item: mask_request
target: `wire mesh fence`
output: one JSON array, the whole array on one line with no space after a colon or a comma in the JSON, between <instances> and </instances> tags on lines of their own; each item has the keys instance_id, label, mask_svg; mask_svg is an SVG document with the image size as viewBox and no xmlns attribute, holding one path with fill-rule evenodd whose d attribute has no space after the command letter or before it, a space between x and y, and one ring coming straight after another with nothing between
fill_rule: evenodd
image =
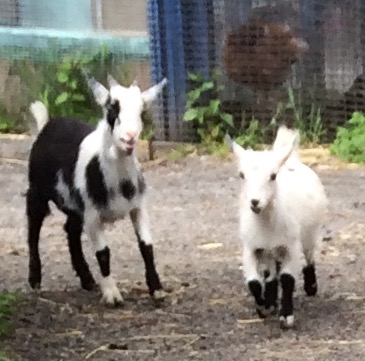
<instances>
[{"instance_id":1,"label":"wire mesh fence","mask_svg":"<svg viewBox=\"0 0 365 361\"><path fill-rule=\"evenodd\" d=\"M336 128L347 120L355 110L365 111L364 86L364 50L365 2L360 0L204 0L178 1L174 2L151 0L149 4L150 22L150 32L154 43L158 43L152 50L152 72L155 79L164 74L170 79L170 90L165 100L164 111L165 116L163 136L170 139L187 140L195 139L195 129L182 121L183 114L191 104L192 91L197 88L195 83L188 79L187 73L201 74L205 80L205 86L210 87L209 80L216 79L214 86L198 100L199 106L189 113L188 119L194 118L197 124L209 120L209 114L204 113L204 106L211 104L211 111L227 112L233 116L234 126L231 131L238 134L245 132L255 118L263 126L283 121L293 121L317 134L323 142L333 138ZM217 69L220 75L214 76Z\"/></svg>"},{"instance_id":2,"label":"wire mesh fence","mask_svg":"<svg viewBox=\"0 0 365 361\"><path fill-rule=\"evenodd\" d=\"M73 80L82 83L80 72L67 70L86 64L100 81L104 82L108 71L126 85L136 78L143 89L167 76L169 83L154 118L157 140L191 141L199 139L199 122L207 122L208 132L217 133L216 123L231 123L229 130L236 135L244 133L255 123L265 128L282 121L295 121L319 134L322 141L333 139L335 128L343 124L355 110L365 111L364 55L365 51L365 2L361 0L124 0L65 0L61 2L45 0L0 0L0 130L15 129L21 131L28 114L28 103L36 98L61 103L52 107L56 113L70 108L75 116L84 118L97 113L83 85L75 90ZM72 107L65 107L58 97L64 92L68 93L69 101L73 96ZM193 121L185 122L184 117Z\"/></svg>"},{"instance_id":3,"label":"wire mesh fence","mask_svg":"<svg viewBox=\"0 0 365 361\"><path fill-rule=\"evenodd\" d=\"M146 0L123 1L113 0L69 0L59 1L37 0L0 0L0 131L22 131L27 129L27 121L29 117L28 108L30 102L40 98L46 103L54 115L68 115L94 121L101 115L101 110L94 104L81 73L81 67L88 68L98 80L105 83L108 71L122 83L128 86L135 78L143 89L150 86L149 46L148 39L146 7Z\"/></svg>"}]
</instances>

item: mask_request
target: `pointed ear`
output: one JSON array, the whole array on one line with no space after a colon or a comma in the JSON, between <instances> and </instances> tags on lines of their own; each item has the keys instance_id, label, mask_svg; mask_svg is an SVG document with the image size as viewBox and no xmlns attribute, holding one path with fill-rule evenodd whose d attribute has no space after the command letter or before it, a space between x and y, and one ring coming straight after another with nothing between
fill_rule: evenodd
<instances>
[{"instance_id":1,"label":"pointed ear","mask_svg":"<svg viewBox=\"0 0 365 361\"><path fill-rule=\"evenodd\" d=\"M234 141L232 139L227 133L225 136L225 140L228 145L233 153L235 154L235 156L239 158L243 156L245 152L246 152L244 148L243 148L238 144Z\"/></svg>"},{"instance_id":2,"label":"pointed ear","mask_svg":"<svg viewBox=\"0 0 365 361\"><path fill-rule=\"evenodd\" d=\"M283 147L278 150L274 151L277 155L278 163L279 163L279 167L283 166L285 163L289 158L291 156L296 144L297 139L295 138L294 137L293 141L287 144Z\"/></svg>"},{"instance_id":3,"label":"pointed ear","mask_svg":"<svg viewBox=\"0 0 365 361\"><path fill-rule=\"evenodd\" d=\"M108 73L107 78L108 85L110 88L116 86L120 86L120 84L109 74Z\"/></svg>"},{"instance_id":4,"label":"pointed ear","mask_svg":"<svg viewBox=\"0 0 365 361\"><path fill-rule=\"evenodd\" d=\"M149 107L153 100L155 100L162 91L164 87L167 83L167 79L165 77L162 81L146 90L142 93L142 97L145 103L146 107Z\"/></svg>"},{"instance_id":5,"label":"pointed ear","mask_svg":"<svg viewBox=\"0 0 365 361\"><path fill-rule=\"evenodd\" d=\"M92 77L87 79L88 85L92 91L96 101L99 105L104 106L105 106L108 101L110 97L109 92L102 84L96 81L94 77Z\"/></svg>"}]
</instances>

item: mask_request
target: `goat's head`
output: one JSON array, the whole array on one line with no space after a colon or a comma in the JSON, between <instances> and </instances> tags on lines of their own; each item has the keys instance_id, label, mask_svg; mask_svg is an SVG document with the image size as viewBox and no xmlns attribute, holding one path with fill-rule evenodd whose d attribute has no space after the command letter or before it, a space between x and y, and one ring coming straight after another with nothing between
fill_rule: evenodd
<instances>
[{"instance_id":1,"label":"goat's head","mask_svg":"<svg viewBox=\"0 0 365 361\"><path fill-rule=\"evenodd\" d=\"M253 212L257 214L265 210L267 206L271 204L276 195L277 176L283 166L290 156L294 148L294 144L288 144L277 150L254 151L250 149L245 149L232 140L229 136L226 136L226 141L230 146L238 161L238 165L239 175L242 181L244 195L243 199Z\"/></svg>"},{"instance_id":2,"label":"goat's head","mask_svg":"<svg viewBox=\"0 0 365 361\"><path fill-rule=\"evenodd\" d=\"M129 87L125 87L119 84L114 78L109 75L108 78L109 91L101 84L97 82L94 78L89 78L88 83L93 93L98 104L103 107L106 121L109 125L112 136L113 142L116 148L131 155L142 131L143 127L141 116L143 111L148 109L152 102L161 92L168 80L164 79L159 83L142 92L135 81Z\"/></svg>"}]
</instances>

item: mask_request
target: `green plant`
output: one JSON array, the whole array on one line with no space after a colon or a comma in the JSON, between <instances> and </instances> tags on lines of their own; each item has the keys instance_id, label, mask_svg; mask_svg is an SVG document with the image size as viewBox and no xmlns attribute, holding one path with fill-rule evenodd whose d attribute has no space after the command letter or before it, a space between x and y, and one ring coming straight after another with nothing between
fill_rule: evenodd
<instances>
[{"instance_id":1,"label":"green plant","mask_svg":"<svg viewBox=\"0 0 365 361\"><path fill-rule=\"evenodd\" d=\"M299 129L301 136L301 142L304 144L312 143L319 144L322 140L325 133L323 126L321 115L321 108L316 102L313 96L310 93L310 107L309 111L304 109L303 101L301 93L296 94L291 86L288 86L287 90L288 98L287 102L279 102L277 108L276 114L273 118L271 125L276 125L280 119L287 110L291 110L295 127Z\"/></svg>"},{"instance_id":2,"label":"green plant","mask_svg":"<svg viewBox=\"0 0 365 361\"><path fill-rule=\"evenodd\" d=\"M166 158L171 161L176 161L180 159L184 158L188 155L194 153L192 152L196 151L196 147L192 145L188 144L181 144L177 146L176 149L172 149L168 154L167 152Z\"/></svg>"},{"instance_id":3,"label":"green plant","mask_svg":"<svg viewBox=\"0 0 365 361\"><path fill-rule=\"evenodd\" d=\"M260 125L259 121L255 119L252 119L249 123L249 125L247 129L242 134L237 137L235 137L235 141L240 145L245 148L250 147L254 149L260 148L260 147L264 142L264 137L265 129L263 129Z\"/></svg>"},{"instance_id":4,"label":"green plant","mask_svg":"<svg viewBox=\"0 0 365 361\"><path fill-rule=\"evenodd\" d=\"M184 122L192 122L196 128L198 136L203 145L210 147L213 145L222 143L224 135L233 128L233 119L232 115L222 111L221 108L221 102L218 98L218 92L222 89L217 83L217 73L213 73L212 79L206 81L202 75L189 73L188 78L193 85L192 88L187 95L186 111L183 118Z\"/></svg>"},{"instance_id":5,"label":"green plant","mask_svg":"<svg viewBox=\"0 0 365 361\"><path fill-rule=\"evenodd\" d=\"M359 112L355 112L347 123L345 127L339 127L337 130L336 137L333 143L329 149L331 153L346 161L361 163L365 162L365 117L363 113Z\"/></svg>"},{"instance_id":6,"label":"green plant","mask_svg":"<svg viewBox=\"0 0 365 361\"><path fill-rule=\"evenodd\" d=\"M10 320L13 310L14 305L20 300L20 295L17 293L5 292L0 294L0 336L7 336L11 335L14 330L14 328Z\"/></svg>"},{"instance_id":7,"label":"green plant","mask_svg":"<svg viewBox=\"0 0 365 361\"><path fill-rule=\"evenodd\" d=\"M52 116L67 116L73 118L79 118L95 124L102 114L100 107L96 103L83 74L83 70L86 70L101 82L105 81L108 72L112 73L121 83L130 82L129 73L124 62L119 62L107 48L104 47L92 54L75 53L61 54L58 62L51 61L41 62L35 64L25 61L15 61L12 68L13 72L19 75L22 80L27 105L28 104L38 98L45 103L49 111Z\"/></svg>"}]
</instances>

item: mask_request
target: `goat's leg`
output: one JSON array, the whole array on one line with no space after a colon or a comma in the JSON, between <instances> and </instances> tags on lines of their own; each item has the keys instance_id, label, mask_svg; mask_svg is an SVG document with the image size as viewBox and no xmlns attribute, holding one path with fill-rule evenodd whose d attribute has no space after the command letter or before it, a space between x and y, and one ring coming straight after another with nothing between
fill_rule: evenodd
<instances>
[{"instance_id":1,"label":"goat's leg","mask_svg":"<svg viewBox=\"0 0 365 361\"><path fill-rule=\"evenodd\" d=\"M302 272L304 280L304 289L308 297L309 296L315 296L317 293L318 287L316 274L314 254L315 252L316 240L317 234L312 235L303 241L303 252L305 257L306 265L303 267Z\"/></svg>"},{"instance_id":2,"label":"goat's leg","mask_svg":"<svg viewBox=\"0 0 365 361\"><path fill-rule=\"evenodd\" d=\"M145 267L146 282L149 290L150 295L157 299L161 299L165 297L165 292L164 292L155 266L154 257L154 252L152 242L152 238L150 232L149 217L146 205L143 201L141 207L133 209L130 213L130 217L136 234L141 254L144 261Z\"/></svg>"},{"instance_id":3,"label":"goat's leg","mask_svg":"<svg viewBox=\"0 0 365 361\"><path fill-rule=\"evenodd\" d=\"M265 302L263 293L264 291L264 282L258 271L258 264L256 256L255 251L248 247L244 247L243 254L243 270L245 279L249 289L255 301L257 314L262 318L266 317L264 310L265 308Z\"/></svg>"},{"instance_id":4,"label":"goat's leg","mask_svg":"<svg viewBox=\"0 0 365 361\"><path fill-rule=\"evenodd\" d=\"M66 222L63 229L67 232L68 244L70 252L72 265L77 274L80 279L82 287L86 290L90 291L94 289L96 284L94 279L91 273L88 265L84 257L81 241L81 237L83 228L83 218L76 214L69 214Z\"/></svg>"},{"instance_id":5,"label":"goat's leg","mask_svg":"<svg viewBox=\"0 0 365 361\"><path fill-rule=\"evenodd\" d=\"M281 304L280 315L280 323L283 328L291 328L294 324L294 317L293 313L294 309L293 297L295 288L295 284L298 272L298 268L300 265L300 242L294 241L291 245L287 247L287 251L285 256L282 261L281 266L280 275L279 279L282 290Z\"/></svg>"},{"instance_id":6,"label":"goat's leg","mask_svg":"<svg viewBox=\"0 0 365 361\"><path fill-rule=\"evenodd\" d=\"M96 252L96 256L102 277L100 285L102 292L102 301L109 305L117 305L123 303L123 299L118 289L115 281L110 271L110 249L106 244L102 234L102 226L98 212L92 209L84 212L84 223L85 231L93 243Z\"/></svg>"},{"instance_id":7,"label":"goat's leg","mask_svg":"<svg viewBox=\"0 0 365 361\"><path fill-rule=\"evenodd\" d=\"M269 259L269 267L270 271L268 277L265 278L264 298L265 302L265 311L264 311L267 315L276 313L278 304L277 305L278 295L278 288L279 284L277 276L277 265L274 259Z\"/></svg>"},{"instance_id":8,"label":"goat's leg","mask_svg":"<svg viewBox=\"0 0 365 361\"><path fill-rule=\"evenodd\" d=\"M40 194L29 188L26 195L26 209L28 224L28 236L29 258L29 267L28 282L32 288L40 288L41 284L41 262L39 252L39 240L40 232L44 219L49 213L48 201L43 198Z\"/></svg>"}]
</instances>

